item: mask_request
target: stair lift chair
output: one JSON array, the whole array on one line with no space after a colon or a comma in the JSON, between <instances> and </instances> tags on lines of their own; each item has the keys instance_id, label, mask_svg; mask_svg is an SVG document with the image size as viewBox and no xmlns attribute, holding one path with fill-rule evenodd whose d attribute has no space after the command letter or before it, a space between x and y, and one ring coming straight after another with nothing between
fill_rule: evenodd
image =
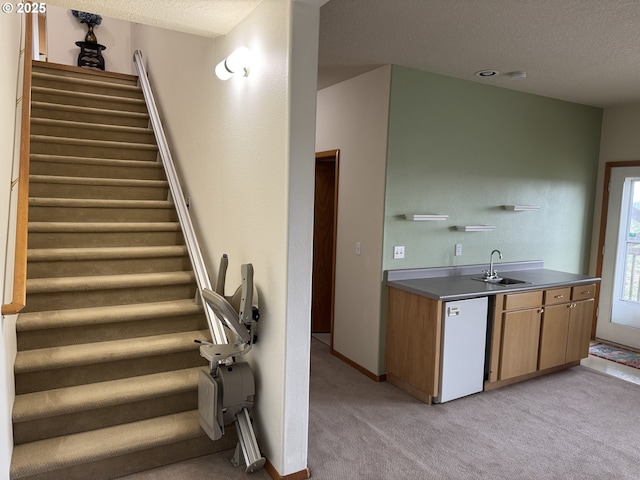
<instances>
[{"instance_id":1,"label":"stair lift chair","mask_svg":"<svg viewBox=\"0 0 640 480\"><path fill-rule=\"evenodd\" d=\"M225 276L228 260L225 254L221 260L216 291L206 289L202 291L203 300L227 329L228 344L201 343L199 354L210 362L210 371L201 370L199 375L198 402L200 425L212 440L220 439L224 433L224 426L234 422L239 440L232 459L233 466L244 465L247 473L253 472L261 468L266 460L261 454L256 440L249 414L254 402L255 386L252 370L247 362L240 362L235 359L247 353L256 339L254 333L259 315L257 304L257 293L253 285L253 268L251 264L241 265L242 284L231 297L224 297Z\"/></svg>"}]
</instances>

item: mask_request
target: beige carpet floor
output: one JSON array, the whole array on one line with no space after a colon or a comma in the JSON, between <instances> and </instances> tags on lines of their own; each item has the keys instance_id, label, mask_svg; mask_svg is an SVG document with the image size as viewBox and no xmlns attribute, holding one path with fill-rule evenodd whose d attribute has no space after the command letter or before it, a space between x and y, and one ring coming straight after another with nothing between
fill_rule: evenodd
<instances>
[{"instance_id":1,"label":"beige carpet floor","mask_svg":"<svg viewBox=\"0 0 640 480\"><path fill-rule=\"evenodd\" d=\"M309 466L314 480L352 479L373 480L475 479L510 480L516 479L565 480L615 478L620 479L637 479L640 466L640 386L581 367L489 392L485 392L441 405L426 406L387 383L375 383L330 355L326 346L315 339L312 343L309 441ZM180 480L190 478L225 479L245 478L259 480L270 478L264 470L248 476L229 465L230 451L126 477L130 480L153 479Z\"/></svg>"}]
</instances>

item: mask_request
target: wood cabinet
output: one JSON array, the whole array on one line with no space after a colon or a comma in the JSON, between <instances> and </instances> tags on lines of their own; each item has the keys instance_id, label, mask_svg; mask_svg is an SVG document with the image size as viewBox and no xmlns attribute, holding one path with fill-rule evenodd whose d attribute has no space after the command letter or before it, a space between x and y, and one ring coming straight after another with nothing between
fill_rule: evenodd
<instances>
[{"instance_id":1,"label":"wood cabinet","mask_svg":"<svg viewBox=\"0 0 640 480\"><path fill-rule=\"evenodd\" d=\"M503 380L527 374L536 371L538 361L539 339L542 309L542 291L526 292L496 296L496 310L494 318L494 326L500 335L496 352L499 361L497 365L497 380Z\"/></svg>"},{"instance_id":2,"label":"wood cabinet","mask_svg":"<svg viewBox=\"0 0 640 480\"><path fill-rule=\"evenodd\" d=\"M488 354L485 371L486 375L485 391L576 365L588 354L594 304L595 284L583 285L569 285L558 288L496 294L490 304ZM387 379L391 383L428 404L439 395L443 318L443 302L389 286L387 311L386 360Z\"/></svg>"},{"instance_id":3,"label":"wood cabinet","mask_svg":"<svg viewBox=\"0 0 640 480\"><path fill-rule=\"evenodd\" d=\"M573 366L588 355L594 304L595 284L589 284L511 294L496 295L488 378L485 388L495 388L502 385L529 378L557 369Z\"/></svg>"},{"instance_id":4,"label":"wood cabinet","mask_svg":"<svg viewBox=\"0 0 640 480\"><path fill-rule=\"evenodd\" d=\"M542 324L540 343L539 368L540 370L580 360L588 355L589 344L594 304L593 296L595 291L595 285L573 287L562 291L562 296L564 303L545 307ZM559 290L545 291L545 297L549 293L556 297Z\"/></svg>"},{"instance_id":5,"label":"wood cabinet","mask_svg":"<svg viewBox=\"0 0 640 480\"><path fill-rule=\"evenodd\" d=\"M541 308L530 308L523 310L503 313L502 324L503 333L500 354L501 354L499 376L501 380L518 376L533 372L537 369L538 357L538 347L541 318Z\"/></svg>"},{"instance_id":6,"label":"wood cabinet","mask_svg":"<svg viewBox=\"0 0 640 480\"><path fill-rule=\"evenodd\" d=\"M431 403L433 397L437 397L439 384L442 313L442 302L394 288L388 288L388 304L386 350L386 368L388 381L426 403Z\"/></svg>"}]
</instances>

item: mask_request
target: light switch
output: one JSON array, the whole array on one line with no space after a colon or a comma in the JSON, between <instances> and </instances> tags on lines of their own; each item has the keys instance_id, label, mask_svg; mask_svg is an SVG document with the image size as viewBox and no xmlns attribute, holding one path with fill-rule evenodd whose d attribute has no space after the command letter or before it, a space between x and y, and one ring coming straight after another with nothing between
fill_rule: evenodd
<instances>
[{"instance_id":1,"label":"light switch","mask_svg":"<svg viewBox=\"0 0 640 480\"><path fill-rule=\"evenodd\" d=\"M361 255L361 242L357 241L356 244L355 251L356 255Z\"/></svg>"}]
</instances>

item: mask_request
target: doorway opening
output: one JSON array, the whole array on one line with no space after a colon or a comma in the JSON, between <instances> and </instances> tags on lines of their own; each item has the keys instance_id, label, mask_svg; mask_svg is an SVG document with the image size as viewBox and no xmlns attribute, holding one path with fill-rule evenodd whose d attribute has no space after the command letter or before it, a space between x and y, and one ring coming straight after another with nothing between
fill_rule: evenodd
<instances>
[{"instance_id":1,"label":"doorway opening","mask_svg":"<svg viewBox=\"0 0 640 480\"><path fill-rule=\"evenodd\" d=\"M333 343L333 331L335 288L336 250L338 196L339 150L331 150L316 153L315 170L314 221L313 248L311 331L315 337L332 347Z\"/></svg>"},{"instance_id":2,"label":"doorway opening","mask_svg":"<svg viewBox=\"0 0 640 480\"><path fill-rule=\"evenodd\" d=\"M597 275L601 277L598 314L594 333L597 338L636 349L640 349L640 162L612 162L606 163L602 218L600 230L599 252L597 268Z\"/></svg>"}]
</instances>

